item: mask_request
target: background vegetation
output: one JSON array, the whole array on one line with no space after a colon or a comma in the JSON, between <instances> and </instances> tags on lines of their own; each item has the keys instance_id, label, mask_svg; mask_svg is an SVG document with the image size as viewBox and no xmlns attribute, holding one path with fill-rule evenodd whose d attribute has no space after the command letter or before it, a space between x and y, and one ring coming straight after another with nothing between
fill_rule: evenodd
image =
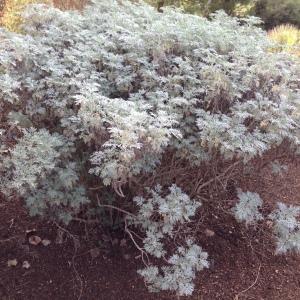
<instances>
[{"instance_id":1,"label":"background vegetation","mask_svg":"<svg viewBox=\"0 0 300 300\"><path fill-rule=\"evenodd\" d=\"M174 6L182 9L187 13L195 14L207 17L212 13L218 10L223 10L228 14L233 16L244 17L248 15L254 15L260 17L263 22L262 26L270 32L269 36L273 41L278 42L279 46L273 49L277 51L286 51L299 56L300 38L300 0L210 0L144 0L148 3L154 6L161 12L165 6ZM45 3L54 5L59 8L64 10L71 9L77 9L81 10L89 0L0 0L0 16L2 25L11 31L20 32L20 27L22 23L21 14L27 4L36 3ZM287 25L276 28L275 27L280 25Z\"/></svg>"}]
</instances>

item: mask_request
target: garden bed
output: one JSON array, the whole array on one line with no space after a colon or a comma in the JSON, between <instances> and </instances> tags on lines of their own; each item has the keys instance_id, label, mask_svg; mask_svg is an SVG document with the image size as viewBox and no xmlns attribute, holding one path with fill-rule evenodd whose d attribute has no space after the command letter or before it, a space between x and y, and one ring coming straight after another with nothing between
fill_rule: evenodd
<instances>
[{"instance_id":1,"label":"garden bed","mask_svg":"<svg viewBox=\"0 0 300 300\"><path fill-rule=\"evenodd\" d=\"M16 199L9 201L1 200L0 235L1 240L0 255L0 299L110 299L114 300L165 299L174 299L174 295L165 293L155 294L149 293L142 280L135 271L143 265L138 252L128 238L121 232L109 233L101 231L95 226L89 229L89 237L85 233L85 226L74 222L67 228L61 245L55 242L58 228L55 224L43 222L29 217L21 201ZM205 270L197 276L195 292L190 299L220 300L255 299L273 300L280 299L300 299L300 257L288 255L284 256L274 256L274 242L269 238L267 230L253 228L249 231L235 222L231 215L222 215L221 211L226 205L230 206L233 196L229 191L226 199L213 211L204 207L201 211L202 218L199 223L197 235L202 246L209 254L211 268ZM284 177L272 175L267 165L256 173L256 177L239 179L248 190L257 190L265 201L265 207L272 207L278 199L290 204L300 204L300 174L299 161L285 159L288 170ZM51 244L46 247L40 244L36 246L29 244L28 237L31 233L50 240ZM11 259L17 259L18 263L17 267L7 267L7 261ZM74 247L74 241L69 233L79 238L78 248ZM29 269L22 268L23 261L27 261L31 264ZM33 230L37 231L26 234L26 230ZM205 234L206 229L212 230Z\"/></svg>"}]
</instances>

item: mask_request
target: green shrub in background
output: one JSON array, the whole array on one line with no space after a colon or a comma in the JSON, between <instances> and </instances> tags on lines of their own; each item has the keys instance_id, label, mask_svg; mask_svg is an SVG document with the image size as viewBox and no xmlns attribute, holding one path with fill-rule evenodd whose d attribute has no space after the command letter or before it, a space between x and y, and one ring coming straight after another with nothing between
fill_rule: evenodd
<instances>
[{"instance_id":1,"label":"green shrub in background","mask_svg":"<svg viewBox=\"0 0 300 300\"><path fill-rule=\"evenodd\" d=\"M193 14L202 15L205 8L205 2L207 1L187 0L145 0L145 2L155 7L156 7L160 12L162 7L170 6L174 6L183 9L185 12Z\"/></svg>"},{"instance_id":2,"label":"green shrub in background","mask_svg":"<svg viewBox=\"0 0 300 300\"><path fill-rule=\"evenodd\" d=\"M270 29L277 25L289 23L300 27L300 0L223 0L147 0L145 1L155 6L166 6L173 5L182 8L185 12L205 16L207 16L211 13L221 9L230 15L240 16L253 15L260 17L264 21L266 29Z\"/></svg>"},{"instance_id":3,"label":"green shrub in background","mask_svg":"<svg viewBox=\"0 0 300 300\"><path fill-rule=\"evenodd\" d=\"M283 24L288 24L286 23L292 24L300 28L300 0L258 0L255 6L254 10L254 14L259 17L264 21L266 29L270 29L278 25Z\"/></svg>"},{"instance_id":4,"label":"green shrub in background","mask_svg":"<svg viewBox=\"0 0 300 300\"><path fill-rule=\"evenodd\" d=\"M241 13L246 14L244 13L249 11L255 1L251 0L227 0L229 1L223 0L213 0L211 1L207 1L208 13L210 13L214 12L218 10L224 10L227 14L231 15L235 15L240 12Z\"/></svg>"},{"instance_id":5,"label":"green shrub in background","mask_svg":"<svg viewBox=\"0 0 300 300\"><path fill-rule=\"evenodd\" d=\"M182 8L186 13L196 14L204 16L208 16L209 14L221 9L225 11L228 15L234 15L236 11L239 12L243 12L243 14L251 8L255 2L255 0L145 0L150 4L157 7L164 6L170 6L170 5Z\"/></svg>"},{"instance_id":6,"label":"green shrub in background","mask_svg":"<svg viewBox=\"0 0 300 300\"><path fill-rule=\"evenodd\" d=\"M236 16L241 17L245 17L251 15L253 15L253 13L256 3L256 1L245 1L242 3L238 3L235 5L233 14Z\"/></svg>"}]
</instances>

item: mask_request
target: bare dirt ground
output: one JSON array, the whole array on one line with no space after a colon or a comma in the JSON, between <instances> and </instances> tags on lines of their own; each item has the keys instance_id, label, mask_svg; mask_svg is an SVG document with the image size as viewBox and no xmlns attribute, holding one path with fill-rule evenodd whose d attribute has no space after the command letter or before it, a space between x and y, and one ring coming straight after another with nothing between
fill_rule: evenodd
<instances>
[{"instance_id":1,"label":"bare dirt ground","mask_svg":"<svg viewBox=\"0 0 300 300\"><path fill-rule=\"evenodd\" d=\"M16 299L33 300L51 299L120 300L148 300L157 299L168 300L177 298L172 294L150 294L141 279L135 271L143 266L136 249L123 233L117 232L109 236L100 232L97 226L89 229L89 236L86 235L84 225L74 224L65 229L73 235L65 234L59 244L55 242L57 235L57 226L28 216L20 200L0 200L0 300ZM274 242L271 236L271 230L264 225L248 229L236 223L229 211L235 199L234 192L228 191L224 196L224 201L220 204L204 203L198 218L197 234L199 244L209 253L211 268L203 271L197 276L196 288L191 300L252 300L293 300L300 299L300 255L274 256ZM282 176L274 176L267 165L257 164L252 176L237 179L238 185L245 189L258 192L265 201L264 212L268 214L278 201L300 205L300 166L299 161L285 158L284 162L288 167L288 171ZM52 242L46 247L40 244L36 246L30 244L27 239L33 234ZM7 262L12 259L17 259L18 264L14 267L8 267ZM21 268L24 261L28 261L31 266L27 269ZM213 237L203 234L208 229L214 232ZM77 237L86 236L78 242ZM26 230L37 230L26 234Z\"/></svg>"}]
</instances>

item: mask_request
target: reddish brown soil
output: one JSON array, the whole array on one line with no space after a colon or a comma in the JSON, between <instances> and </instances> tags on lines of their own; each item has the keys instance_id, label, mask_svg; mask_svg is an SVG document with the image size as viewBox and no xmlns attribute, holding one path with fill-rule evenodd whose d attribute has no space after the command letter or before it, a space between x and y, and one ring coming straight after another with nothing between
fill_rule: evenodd
<instances>
[{"instance_id":1,"label":"reddish brown soil","mask_svg":"<svg viewBox=\"0 0 300 300\"><path fill-rule=\"evenodd\" d=\"M97 228L89 229L90 236L84 240L84 226L76 224L67 228L70 232L81 236L79 248L74 249L74 239L65 237L63 244L56 244L57 226L29 217L20 202L16 200L7 201L1 200L0 205L0 299L40 300L45 299L128 300L177 299L173 294L150 294L136 273L136 269L142 266L141 260L135 257L139 254L128 240L125 246L118 243L124 238L121 233L113 235L114 242L103 240L103 236ZM271 237L271 232L265 225L247 229L236 223L226 209L232 205L235 193L228 193L221 204L216 205L213 214L208 207L211 203L204 204L198 221L197 230L198 241L209 254L212 268L200 272L196 282L196 289L191 300L233 300L252 299L277 300L300 299L300 255L274 256L274 242ZM300 204L300 173L299 162L292 160L284 162L290 167L284 177L272 175L267 165L262 168L258 165L254 176L237 180L243 188L260 193L265 202L265 213L272 209L278 200L294 204ZM36 235L53 241L48 247L29 245L25 230L36 229ZM7 260L16 258L18 262L17 267L7 267ZM90 250L97 246L101 251L93 259ZM205 229L213 230L216 234L210 238L203 234ZM22 267L22 263L26 260L32 265L27 271Z\"/></svg>"}]
</instances>

